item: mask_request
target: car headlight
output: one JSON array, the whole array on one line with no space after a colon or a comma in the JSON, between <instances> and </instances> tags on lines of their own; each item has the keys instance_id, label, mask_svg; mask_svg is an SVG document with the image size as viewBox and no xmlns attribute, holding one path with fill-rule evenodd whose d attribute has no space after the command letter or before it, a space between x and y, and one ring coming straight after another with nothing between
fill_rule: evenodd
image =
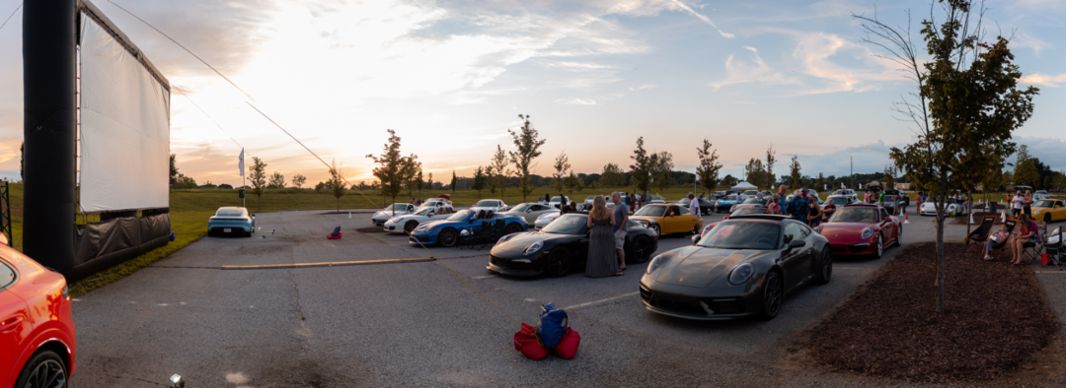
<instances>
[{"instance_id":1,"label":"car headlight","mask_svg":"<svg viewBox=\"0 0 1066 388\"><path fill-rule=\"evenodd\" d=\"M543 243L539 241L538 241L529 245L524 251L524 255L529 255L537 252L541 249L543 248Z\"/></svg>"},{"instance_id":2,"label":"car headlight","mask_svg":"<svg viewBox=\"0 0 1066 388\"><path fill-rule=\"evenodd\" d=\"M867 227L862 231L860 236L862 240L867 240L873 237L874 232L872 228L871 227Z\"/></svg>"},{"instance_id":3,"label":"car headlight","mask_svg":"<svg viewBox=\"0 0 1066 388\"><path fill-rule=\"evenodd\" d=\"M650 274L660 267L661 265L665 263L666 259L663 258L663 255L657 255L650 261L646 269L646 274Z\"/></svg>"},{"instance_id":4,"label":"car headlight","mask_svg":"<svg viewBox=\"0 0 1066 388\"><path fill-rule=\"evenodd\" d=\"M754 273L753 267L748 263L743 263L733 268L729 275L728 280L730 284L735 285L741 285L749 281Z\"/></svg>"},{"instance_id":5,"label":"car headlight","mask_svg":"<svg viewBox=\"0 0 1066 388\"><path fill-rule=\"evenodd\" d=\"M426 225L419 225L411 232L414 233L424 233L428 231L429 229L430 228Z\"/></svg>"}]
</instances>

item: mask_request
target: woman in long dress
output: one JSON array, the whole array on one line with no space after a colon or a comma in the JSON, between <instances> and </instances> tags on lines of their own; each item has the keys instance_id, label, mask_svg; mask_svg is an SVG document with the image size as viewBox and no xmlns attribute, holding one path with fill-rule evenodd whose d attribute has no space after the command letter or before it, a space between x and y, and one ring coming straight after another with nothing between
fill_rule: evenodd
<instances>
[{"instance_id":1,"label":"woman in long dress","mask_svg":"<svg viewBox=\"0 0 1066 388\"><path fill-rule=\"evenodd\" d=\"M623 273L619 271L616 256L612 213L606 209L606 199L602 196L596 196L593 201L593 205L587 219L587 225L590 231L586 269L586 276L593 277L619 276Z\"/></svg>"}]
</instances>

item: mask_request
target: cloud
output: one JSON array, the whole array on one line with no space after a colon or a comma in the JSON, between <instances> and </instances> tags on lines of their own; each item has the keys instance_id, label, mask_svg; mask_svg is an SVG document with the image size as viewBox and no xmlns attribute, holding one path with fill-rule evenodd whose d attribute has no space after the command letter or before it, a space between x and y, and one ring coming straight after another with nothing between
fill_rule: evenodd
<instances>
[{"instance_id":1,"label":"cloud","mask_svg":"<svg viewBox=\"0 0 1066 388\"><path fill-rule=\"evenodd\" d=\"M597 105L597 101L593 99L585 98L566 98L562 99L558 99L554 101L561 104L574 105L582 105L584 106Z\"/></svg>"},{"instance_id":2,"label":"cloud","mask_svg":"<svg viewBox=\"0 0 1066 388\"><path fill-rule=\"evenodd\" d=\"M1031 137L1016 137L1015 142L1019 145L1026 145L1031 155L1038 158L1055 171L1066 172L1066 153L1061 152L1066 148L1066 140L1055 138ZM1016 156L1011 156L1007 162L1013 162Z\"/></svg>"},{"instance_id":3,"label":"cloud","mask_svg":"<svg viewBox=\"0 0 1066 388\"><path fill-rule=\"evenodd\" d=\"M726 77L709 84L716 91L727 86L751 83L759 83L777 85L789 84L794 85L800 84L799 80L771 68L760 55L758 50L754 47L744 45L744 49L748 52L749 59L737 58L735 54L730 54L725 61L724 65Z\"/></svg>"},{"instance_id":4,"label":"cloud","mask_svg":"<svg viewBox=\"0 0 1066 388\"><path fill-rule=\"evenodd\" d=\"M698 12L680 0L672 0L674 5L681 10L695 17L712 28L720 35L725 38L731 39L736 36L732 33L726 32L722 30L708 17Z\"/></svg>"},{"instance_id":5,"label":"cloud","mask_svg":"<svg viewBox=\"0 0 1066 388\"><path fill-rule=\"evenodd\" d=\"M1023 83L1044 87L1057 87L1066 84L1066 73L1054 74L1031 73L1023 76L1020 81Z\"/></svg>"}]
</instances>

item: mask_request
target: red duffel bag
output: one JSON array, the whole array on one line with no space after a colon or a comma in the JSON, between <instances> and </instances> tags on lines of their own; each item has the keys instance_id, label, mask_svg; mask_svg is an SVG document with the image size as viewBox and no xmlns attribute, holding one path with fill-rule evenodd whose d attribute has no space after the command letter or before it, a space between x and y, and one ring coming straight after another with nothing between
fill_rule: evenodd
<instances>
[{"instance_id":1,"label":"red duffel bag","mask_svg":"<svg viewBox=\"0 0 1066 388\"><path fill-rule=\"evenodd\" d=\"M578 352L581 338L578 332L567 326L566 330L559 343L553 350L555 355L563 359L569 360L575 358Z\"/></svg>"},{"instance_id":2,"label":"red duffel bag","mask_svg":"<svg viewBox=\"0 0 1066 388\"><path fill-rule=\"evenodd\" d=\"M517 350L529 359L537 361L545 359L549 355L549 351L542 345L536 335L536 327L522 322L521 328L514 336L514 345Z\"/></svg>"}]
</instances>

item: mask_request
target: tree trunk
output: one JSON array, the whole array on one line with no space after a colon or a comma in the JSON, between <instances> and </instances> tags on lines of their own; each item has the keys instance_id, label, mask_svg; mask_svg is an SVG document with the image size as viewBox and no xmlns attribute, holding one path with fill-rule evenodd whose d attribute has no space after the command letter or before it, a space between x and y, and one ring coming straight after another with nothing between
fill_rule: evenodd
<instances>
[{"instance_id":1,"label":"tree trunk","mask_svg":"<svg viewBox=\"0 0 1066 388\"><path fill-rule=\"evenodd\" d=\"M968 246L970 242L969 236L971 232L971 227L972 229L971 222L968 221L973 218L973 195L972 191L967 191L967 202L968 206L962 207L969 212L970 219L967 219L967 229L965 241Z\"/></svg>"},{"instance_id":2,"label":"tree trunk","mask_svg":"<svg viewBox=\"0 0 1066 388\"><path fill-rule=\"evenodd\" d=\"M938 314L943 312L944 308L945 292L945 262L944 235L945 207L946 195L942 192L938 194L936 199L937 213L936 238L936 281L937 290L936 311Z\"/></svg>"}]
</instances>

